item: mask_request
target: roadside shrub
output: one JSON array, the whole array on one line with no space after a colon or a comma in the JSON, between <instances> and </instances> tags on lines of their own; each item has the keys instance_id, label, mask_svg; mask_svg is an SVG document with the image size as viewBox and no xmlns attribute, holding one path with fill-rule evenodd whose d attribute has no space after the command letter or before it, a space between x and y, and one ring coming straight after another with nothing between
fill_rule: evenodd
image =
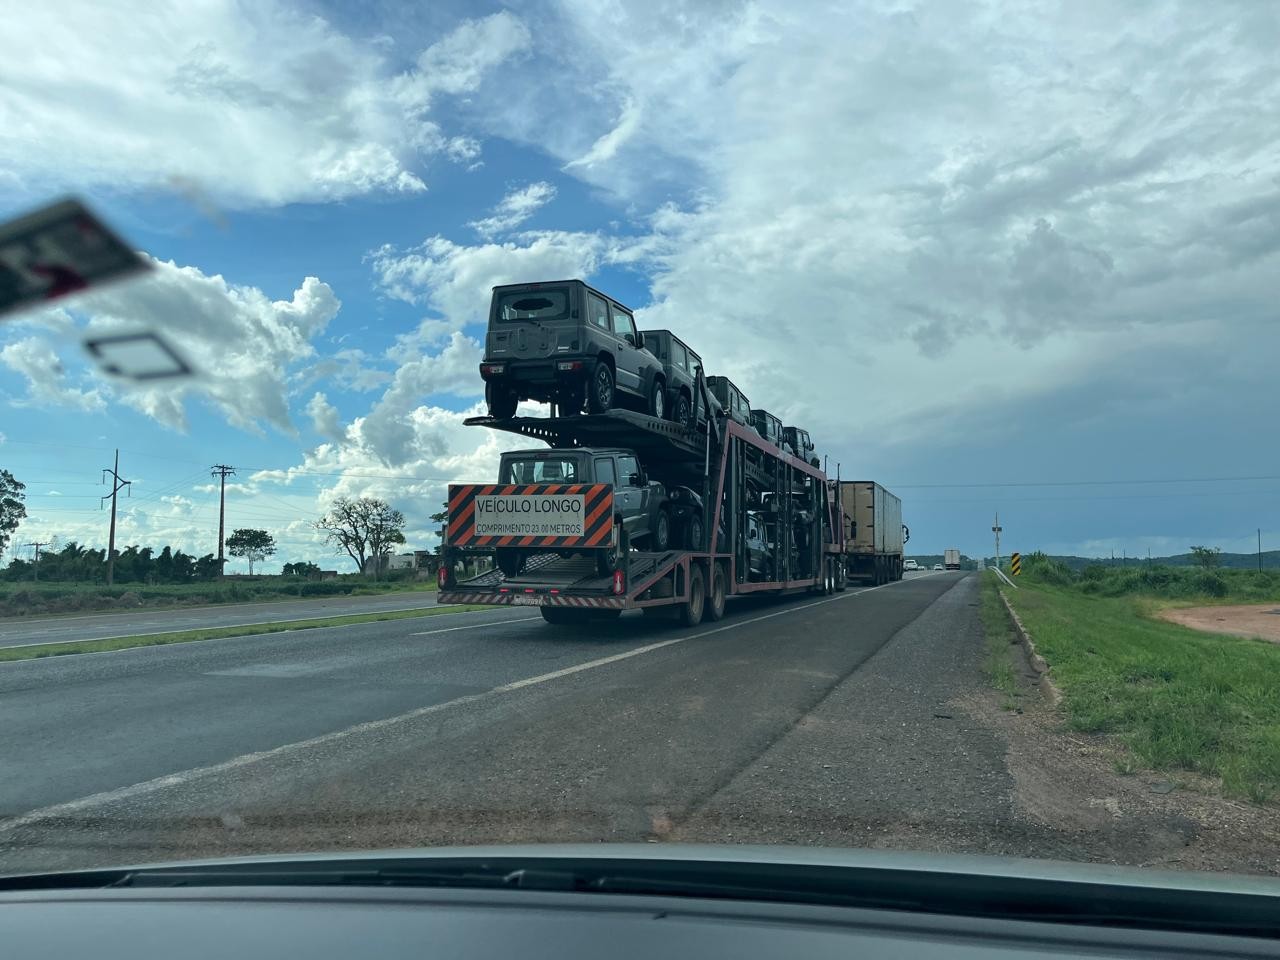
<instances>
[{"instance_id":1,"label":"roadside shrub","mask_svg":"<svg viewBox=\"0 0 1280 960\"><path fill-rule=\"evenodd\" d=\"M1066 586L1075 583L1075 577L1071 570L1065 564L1052 559L1042 552L1036 551L1024 558L1023 563L1023 575L1039 582L1057 586Z\"/></svg>"},{"instance_id":2,"label":"roadside shrub","mask_svg":"<svg viewBox=\"0 0 1280 960\"><path fill-rule=\"evenodd\" d=\"M1229 592L1228 583L1220 573L1207 569L1195 570L1190 583L1196 593L1203 594L1217 598L1226 597Z\"/></svg>"}]
</instances>

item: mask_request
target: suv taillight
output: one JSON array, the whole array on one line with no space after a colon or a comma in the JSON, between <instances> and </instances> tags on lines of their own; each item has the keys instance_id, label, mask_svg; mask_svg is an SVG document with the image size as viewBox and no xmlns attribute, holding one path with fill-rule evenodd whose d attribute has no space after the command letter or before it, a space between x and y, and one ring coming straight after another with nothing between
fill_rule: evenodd
<instances>
[{"instance_id":1,"label":"suv taillight","mask_svg":"<svg viewBox=\"0 0 1280 960\"><path fill-rule=\"evenodd\" d=\"M565 360L557 362L557 370L563 372L583 370L583 361L579 360Z\"/></svg>"},{"instance_id":2,"label":"suv taillight","mask_svg":"<svg viewBox=\"0 0 1280 960\"><path fill-rule=\"evenodd\" d=\"M625 576L623 570L617 569L613 572L612 583L612 592L616 595L622 595L625 590Z\"/></svg>"},{"instance_id":3,"label":"suv taillight","mask_svg":"<svg viewBox=\"0 0 1280 960\"><path fill-rule=\"evenodd\" d=\"M501 376L505 371L505 364L501 363L482 363L480 366L480 372L483 379L491 376Z\"/></svg>"}]
</instances>

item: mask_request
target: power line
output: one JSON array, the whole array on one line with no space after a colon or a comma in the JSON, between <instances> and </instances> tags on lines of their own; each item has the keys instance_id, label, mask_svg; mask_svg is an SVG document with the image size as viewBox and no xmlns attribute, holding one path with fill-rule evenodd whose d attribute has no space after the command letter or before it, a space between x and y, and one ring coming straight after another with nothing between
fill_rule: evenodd
<instances>
[{"instance_id":1,"label":"power line","mask_svg":"<svg viewBox=\"0 0 1280 960\"><path fill-rule=\"evenodd\" d=\"M1268 481L1280 480L1280 475L1262 476L1193 478L1174 479L1170 478L1125 480L1082 480L1060 481L1009 481L974 483L888 484L892 489L965 488L1010 487L1056 487L1162 484Z\"/></svg>"}]
</instances>

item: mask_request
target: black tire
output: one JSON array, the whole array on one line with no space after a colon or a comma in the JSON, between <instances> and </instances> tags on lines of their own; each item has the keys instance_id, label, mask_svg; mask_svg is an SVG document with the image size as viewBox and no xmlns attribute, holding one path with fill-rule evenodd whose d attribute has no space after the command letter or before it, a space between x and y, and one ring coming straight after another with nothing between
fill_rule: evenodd
<instances>
[{"instance_id":1,"label":"black tire","mask_svg":"<svg viewBox=\"0 0 1280 960\"><path fill-rule=\"evenodd\" d=\"M571 608L548 606L541 606L539 610L543 618L547 623L560 625L577 624L584 622L589 611Z\"/></svg>"},{"instance_id":2,"label":"black tire","mask_svg":"<svg viewBox=\"0 0 1280 960\"><path fill-rule=\"evenodd\" d=\"M613 535L615 546L600 551L597 557L597 569L600 576L611 576L615 570L619 568L626 547L625 538L625 530L620 519L615 517Z\"/></svg>"},{"instance_id":3,"label":"black tire","mask_svg":"<svg viewBox=\"0 0 1280 960\"><path fill-rule=\"evenodd\" d=\"M650 547L656 552L666 552L670 547L670 530L671 526L669 509L662 507L658 511L655 521L655 526L650 539Z\"/></svg>"},{"instance_id":4,"label":"black tire","mask_svg":"<svg viewBox=\"0 0 1280 960\"><path fill-rule=\"evenodd\" d=\"M695 627L701 622L704 612L706 595L704 577L701 569L697 564L691 563L689 572L688 599L679 606L679 619L682 625L689 627Z\"/></svg>"},{"instance_id":5,"label":"black tire","mask_svg":"<svg viewBox=\"0 0 1280 960\"><path fill-rule=\"evenodd\" d=\"M587 404L589 412L593 414L600 414L608 412L615 405L615 384L613 371L609 364L603 361L598 361L594 370L588 392Z\"/></svg>"},{"instance_id":6,"label":"black tire","mask_svg":"<svg viewBox=\"0 0 1280 960\"><path fill-rule=\"evenodd\" d=\"M676 398L671 417L672 421L683 426L687 429L693 429L695 425L693 421L693 408L691 400L687 393L681 391Z\"/></svg>"},{"instance_id":7,"label":"black tire","mask_svg":"<svg viewBox=\"0 0 1280 960\"><path fill-rule=\"evenodd\" d=\"M835 574L836 579L835 583L837 592L844 592L847 587L847 577L844 565L843 560L837 560Z\"/></svg>"},{"instance_id":8,"label":"black tire","mask_svg":"<svg viewBox=\"0 0 1280 960\"><path fill-rule=\"evenodd\" d=\"M689 520L685 527L685 537L684 544L686 549L701 551L704 545L704 533L702 519L695 513Z\"/></svg>"},{"instance_id":9,"label":"black tire","mask_svg":"<svg viewBox=\"0 0 1280 960\"><path fill-rule=\"evenodd\" d=\"M514 391L494 383L488 383L485 392L490 416L502 420L512 419L515 415L518 404L518 397Z\"/></svg>"},{"instance_id":10,"label":"black tire","mask_svg":"<svg viewBox=\"0 0 1280 960\"><path fill-rule=\"evenodd\" d=\"M509 579L517 577L523 568L526 557L522 551L514 550L502 550L495 553L496 564L504 576Z\"/></svg>"},{"instance_id":11,"label":"black tire","mask_svg":"<svg viewBox=\"0 0 1280 960\"><path fill-rule=\"evenodd\" d=\"M655 377L650 387L648 401L648 413L658 419L666 419L666 405L665 386L664 382Z\"/></svg>"},{"instance_id":12,"label":"black tire","mask_svg":"<svg viewBox=\"0 0 1280 960\"><path fill-rule=\"evenodd\" d=\"M712 580L709 601L706 607L706 618L713 622L721 620L724 616L726 601L726 581L722 564L717 563L712 566Z\"/></svg>"}]
</instances>

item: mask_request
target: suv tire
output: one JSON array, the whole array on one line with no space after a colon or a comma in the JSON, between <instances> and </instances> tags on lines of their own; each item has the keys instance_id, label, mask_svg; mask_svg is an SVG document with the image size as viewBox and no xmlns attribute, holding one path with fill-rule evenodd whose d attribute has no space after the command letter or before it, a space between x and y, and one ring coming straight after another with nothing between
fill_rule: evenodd
<instances>
[{"instance_id":1,"label":"suv tire","mask_svg":"<svg viewBox=\"0 0 1280 960\"><path fill-rule=\"evenodd\" d=\"M689 396L682 390L678 395L674 405L672 419L676 423L688 429L694 429L692 404Z\"/></svg>"},{"instance_id":2,"label":"suv tire","mask_svg":"<svg viewBox=\"0 0 1280 960\"><path fill-rule=\"evenodd\" d=\"M666 411L665 385L663 381L655 377L651 385L649 393L648 413L658 419L665 419Z\"/></svg>"},{"instance_id":3,"label":"suv tire","mask_svg":"<svg viewBox=\"0 0 1280 960\"><path fill-rule=\"evenodd\" d=\"M518 397L515 391L498 384L490 383L486 385L485 393L490 416L502 420L510 419L515 416L518 404Z\"/></svg>"},{"instance_id":4,"label":"suv tire","mask_svg":"<svg viewBox=\"0 0 1280 960\"><path fill-rule=\"evenodd\" d=\"M706 607L706 618L713 622L721 620L724 616L726 600L726 582L723 564L715 563L712 565L711 586Z\"/></svg>"},{"instance_id":5,"label":"suv tire","mask_svg":"<svg viewBox=\"0 0 1280 960\"><path fill-rule=\"evenodd\" d=\"M571 385L566 385L556 395L557 414L562 417L571 417L579 415L582 411L584 400L583 385L580 381Z\"/></svg>"},{"instance_id":6,"label":"suv tire","mask_svg":"<svg viewBox=\"0 0 1280 960\"><path fill-rule=\"evenodd\" d=\"M590 414L604 414L614 407L615 399L615 387L614 374L608 363L604 361L598 361L594 370L588 392L588 407Z\"/></svg>"},{"instance_id":7,"label":"suv tire","mask_svg":"<svg viewBox=\"0 0 1280 960\"><path fill-rule=\"evenodd\" d=\"M597 555L597 571L600 576L611 576L615 570L619 568L627 547L625 529L620 518L615 516L613 534L616 546L602 550Z\"/></svg>"},{"instance_id":8,"label":"suv tire","mask_svg":"<svg viewBox=\"0 0 1280 960\"><path fill-rule=\"evenodd\" d=\"M704 538L702 518L694 513L690 518L685 528L685 536L684 545L686 549L698 551L703 550Z\"/></svg>"},{"instance_id":9,"label":"suv tire","mask_svg":"<svg viewBox=\"0 0 1280 960\"><path fill-rule=\"evenodd\" d=\"M664 506L659 509L656 517L650 545L655 552L666 552L670 547L671 540L670 536L671 526L669 509Z\"/></svg>"}]
</instances>

